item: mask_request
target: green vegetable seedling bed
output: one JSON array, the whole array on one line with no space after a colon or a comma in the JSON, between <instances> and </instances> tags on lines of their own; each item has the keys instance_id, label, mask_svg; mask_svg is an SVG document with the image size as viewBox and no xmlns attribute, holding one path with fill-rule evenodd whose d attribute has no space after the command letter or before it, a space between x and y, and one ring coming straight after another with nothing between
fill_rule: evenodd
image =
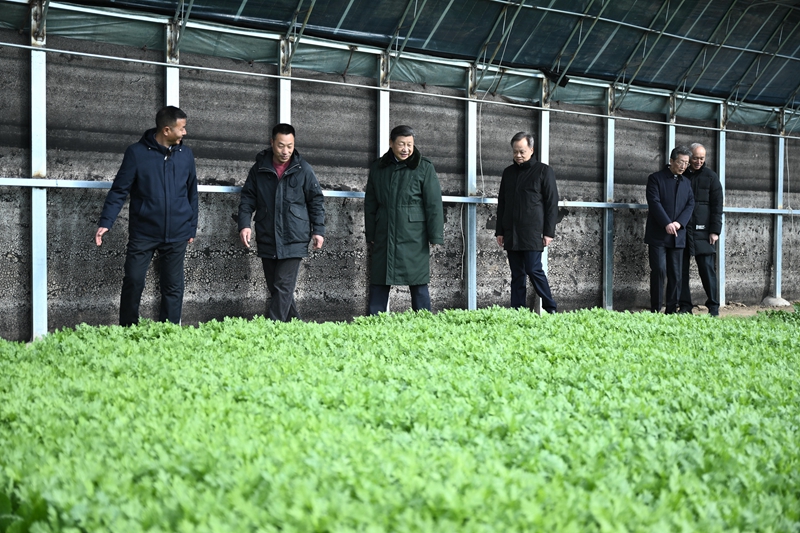
<instances>
[{"instance_id":1,"label":"green vegetable seedling bed","mask_svg":"<svg viewBox=\"0 0 800 533\"><path fill-rule=\"evenodd\" d=\"M262 318L225 320L188 328L148 322L132 328L83 326L55 333L28 345L0 341L0 533L24 531L105 532L167 531L188 532L386 531L431 532L751 531L800 532L800 323L794 313L770 313L747 319L621 313L591 310L540 317L527 311L497 309L395 314L338 323L273 323Z\"/></svg>"}]
</instances>

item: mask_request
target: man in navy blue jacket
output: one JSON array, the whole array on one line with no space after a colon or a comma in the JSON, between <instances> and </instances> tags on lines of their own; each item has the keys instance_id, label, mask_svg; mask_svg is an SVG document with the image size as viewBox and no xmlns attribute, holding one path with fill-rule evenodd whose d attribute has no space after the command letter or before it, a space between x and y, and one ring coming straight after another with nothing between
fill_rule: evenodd
<instances>
[{"instance_id":1,"label":"man in navy blue jacket","mask_svg":"<svg viewBox=\"0 0 800 533\"><path fill-rule=\"evenodd\" d=\"M645 233L645 241L649 246L651 312L660 312L663 300L664 277L667 279L665 313L670 314L677 312L681 281L683 252L686 245L686 227L691 217L695 205L690 181L681 175L687 169L692 151L684 146L678 146L670 153L670 164L664 169L649 176L646 191L646 196L649 209Z\"/></svg>"},{"instance_id":2,"label":"man in navy blue jacket","mask_svg":"<svg viewBox=\"0 0 800 533\"><path fill-rule=\"evenodd\" d=\"M120 168L105 201L95 236L96 245L101 247L103 235L111 229L128 195L130 194L129 223L129 234L120 303L120 324L127 327L139 321L139 307L147 270L155 252L159 253L161 299L159 320L180 323L184 290L184 259L187 246L196 236L198 217L198 190L194 156L191 150L181 143L186 133L187 114L177 107L167 105L156 114L156 128L147 130L139 141L127 148Z\"/></svg>"}]
</instances>

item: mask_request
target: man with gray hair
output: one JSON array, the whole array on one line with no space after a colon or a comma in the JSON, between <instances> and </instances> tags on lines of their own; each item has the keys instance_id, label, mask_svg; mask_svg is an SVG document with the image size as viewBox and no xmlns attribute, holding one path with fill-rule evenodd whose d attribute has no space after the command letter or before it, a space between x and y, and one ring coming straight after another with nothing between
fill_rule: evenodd
<instances>
[{"instance_id":1,"label":"man with gray hair","mask_svg":"<svg viewBox=\"0 0 800 533\"><path fill-rule=\"evenodd\" d=\"M692 151L689 167L684 174L690 181L695 200L695 207L687 231L687 248L683 257L682 279L679 312L691 314L693 307L691 295L689 275L691 255L695 257L699 275L707 297L705 304L711 316L718 316L720 306L715 262L717 242L722 229L722 221L724 197L720 180L716 173L705 165L706 151L702 144L696 142L690 146Z\"/></svg>"},{"instance_id":2,"label":"man with gray hair","mask_svg":"<svg viewBox=\"0 0 800 533\"><path fill-rule=\"evenodd\" d=\"M691 150L683 145L673 149L670 155L670 163L666 168L649 176L646 189L646 195L648 206L648 215L645 232L645 242L648 246L649 255L651 312L660 313L664 296L664 280L666 276L666 314L677 313L681 281L683 253L686 245L686 227L689 222L694 206L694 198L689 180L683 177L683 172L688 168Z\"/></svg>"},{"instance_id":3,"label":"man with gray hair","mask_svg":"<svg viewBox=\"0 0 800 533\"><path fill-rule=\"evenodd\" d=\"M511 142L514 163L503 170L498 197L496 236L498 244L506 250L511 274L511 287L510 304L512 308L520 308L526 305L526 278L530 278L534 289L541 299L543 309L549 313L555 313L558 307L552 296L548 280L542 267L542 253L554 238L558 212L558 190L552 168L534 158L534 136L527 132L519 132L512 137Z\"/></svg>"}]
</instances>

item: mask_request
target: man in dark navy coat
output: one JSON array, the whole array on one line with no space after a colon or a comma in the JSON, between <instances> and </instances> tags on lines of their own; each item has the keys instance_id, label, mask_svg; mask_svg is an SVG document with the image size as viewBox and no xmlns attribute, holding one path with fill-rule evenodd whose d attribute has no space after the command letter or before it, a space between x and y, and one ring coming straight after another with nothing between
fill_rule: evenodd
<instances>
[{"instance_id":1,"label":"man in dark navy coat","mask_svg":"<svg viewBox=\"0 0 800 533\"><path fill-rule=\"evenodd\" d=\"M681 175L687 169L692 152L688 147L678 146L671 151L669 164L665 169L650 175L647 182L646 195L649 210L645 233L645 240L649 250L651 312L660 312L664 295L664 278L667 278L666 293L666 313L671 314L677 312L681 283L683 252L686 245L686 227L691 217L695 205L690 181Z\"/></svg>"},{"instance_id":2,"label":"man in dark navy coat","mask_svg":"<svg viewBox=\"0 0 800 533\"><path fill-rule=\"evenodd\" d=\"M195 163L192 151L181 143L186 131L187 114L177 107L167 105L156 114L156 127L145 132L139 142L128 147L111 189L106 198L95 236L96 245L101 247L103 235L110 230L126 199L130 193L129 233L120 303L120 325L127 326L138 323L140 299L145 285L146 272L155 252L159 253L161 299L159 320L180 323L184 290L184 259L187 246L196 236L198 217L198 193Z\"/></svg>"}]
</instances>

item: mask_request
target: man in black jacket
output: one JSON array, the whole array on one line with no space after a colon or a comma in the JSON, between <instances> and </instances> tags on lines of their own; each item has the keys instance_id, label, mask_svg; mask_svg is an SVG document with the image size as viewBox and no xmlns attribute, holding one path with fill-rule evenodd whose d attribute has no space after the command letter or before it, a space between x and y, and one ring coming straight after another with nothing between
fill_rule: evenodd
<instances>
[{"instance_id":1,"label":"man in black jacket","mask_svg":"<svg viewBox=\"0 0 800 533\"><path fill-rule=\"evenodd\" d=\"M543 270L541 258L544 250L554 239L558 210L558 192L554 173L551 167L534 159L534 136L526 132L518 132L511 140L514 163L503 171L498 197L496 236L498 244L506 250L511 271L511 307L520 308L526 304L526 277L530 278L536 292L542 300L542 308L549 313L556 313L556 303L552 296L548 280Z\"/></svg>"},{"instance_id":2,"label":"man in black jacket","mask_svg":"<svg viewBox=\"0 0 800 533\"><path fill-rule=\"evenodd\" d=\"M716 244L722 229L722 221L724 197L721 183L716 173L705 165L706 151L702 144L696 143L690 146L692 153L689 166L684 175L690 179L695 201L694 211L687 230L687 243L688 253L684 252L680 301L680 313L692 313L693 307L689 280L690 256L694 255L702 284L707 296L706 305L711 316L719 316L719 300L715 262L716 256Z\"/></svg>"},{"instance_id":3,"label":"man in black jacket","mask_svg":"<svg viewBox=\"0 0 800 533\"><path fill-rule=\"evenodd\" d=\"M646 189L646 195L648 206L648 215L645 231L645 242L648 246L650 274L651 311L657 313L662 308L664 281L666 276L666 315L677 312L681 278L682 259L686 241L686 228L694 207L694 198L689 181L682 176L689 164L691 150L683 145L673 149L670 155L670 164L664 169L649 176Z\"/></svg>"},{"instance_id":4,"label":"man in black jacket","mask_svg":"<svg viewBox=\"0 0 800 533\"><path fill-rule=\"evenodd\" d=\"M157 127L146 131L139 142L128 147L111 189L107 195L95 236L96 245L101 247L103 235L110 230L126 199L130 195L129 233L120 303L120 325L127 326L138 323L140 302L145 283L146 272L156 250L159 254L161 298L159 320L180 323L184 290L184 259L187 246L196 236L198 217L198 194L195 162L192 150L182 144L182 139L186 134L187 115L178 107L168 106L161 109L156 116Z\"/></svg>"},{"instance_id":5,"label":"man in black jacket","mask_svg":"<svg viewBox=\"0 0 800 533\"><path fill-rule=\"evenodd\" d=\"M272 129L271 148L259 153L242 189L238 214L238 224L241 242L250 249L251 227L251 218L254 213L258 257L261 257L267 285L271 296L268 317L273 320L287 322L294 318L299 318L294 297L294 293L301 259L308 255L308 245L311 240L314 249L319 249L323 246L325 232L324 201L320 185L312 168L295 149L295 130L290 124L278 124Z\"/></svg>"}]
</instances>

